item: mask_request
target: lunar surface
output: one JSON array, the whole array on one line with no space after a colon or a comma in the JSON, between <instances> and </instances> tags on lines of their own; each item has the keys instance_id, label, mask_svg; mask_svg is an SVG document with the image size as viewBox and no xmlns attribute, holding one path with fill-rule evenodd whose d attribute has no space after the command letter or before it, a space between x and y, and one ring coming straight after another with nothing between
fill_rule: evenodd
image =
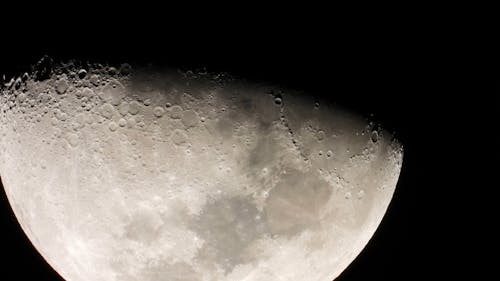
<instances>
[{"instance_id":1,"label":"lunar surface","mask_svg":"<svg viewBox=\"0 0 500 281\"><path fill-rule=\"evenodd\" d=\"M227 75L123 65L116 67L88 64L83 66L73 63L50 66L45 57L34 70L5 84L0 93L0 173L9 201L22 228L38 251L66 281L267 281L282 280L328 281L337 277L363 249L381 221L394 192L402 163L402 146L388 133L369 121L329 103L290 89L232 78Z\"/></svg>"}]
</instances>

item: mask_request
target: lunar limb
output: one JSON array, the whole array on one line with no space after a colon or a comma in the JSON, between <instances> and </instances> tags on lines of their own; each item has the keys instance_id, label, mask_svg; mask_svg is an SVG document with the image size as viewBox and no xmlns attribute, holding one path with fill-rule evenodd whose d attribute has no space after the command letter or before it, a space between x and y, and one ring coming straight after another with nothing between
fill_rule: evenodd
<instances>
[{"instance_id":1,"label":"lunar limb","mask_svg":"<svg viewBox=\"0 0 500 281\"><path fill-rule=\"evenodd\" d=\"M80 69L71 65L39 69L7 83L0 92L0 172L9 201L22 228L38 251L63 278L69 281L243 281L297 280L324 281L335 279L363 249L381 221L394 192L402 163L402 146L388 133L363 118L336 106L293 90L280 88L270 84L249 82L222 75L149 68L133 68L126 64L118 68L92 65Z\"/></svg>"}]
</instances>

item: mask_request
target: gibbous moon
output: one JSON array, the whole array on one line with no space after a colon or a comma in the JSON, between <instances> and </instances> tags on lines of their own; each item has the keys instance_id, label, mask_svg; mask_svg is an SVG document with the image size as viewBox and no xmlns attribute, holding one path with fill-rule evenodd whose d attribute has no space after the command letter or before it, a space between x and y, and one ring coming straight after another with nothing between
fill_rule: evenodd
<instances>
[{"instance_id":1,"label":"gibbous moon","mask_svg":"<svg viewBox=\"0 0 500 281\"><path fill-rule=\"evenodd\" d=\"M254 83L219 74L173 71L167 69L119 67L92 65L82 68L69 64L50 68L42 65L32 74L27 74L4 85L0 93L0 173L9 201L22 228L38 251L65 280L72 281L266 281L283 280L328 281L337 277L363 249L379 224L391 200L402 164L402 147L391 134L359 116L329 103L299 92L264 83Z\"/></svg>"}]
</instances>

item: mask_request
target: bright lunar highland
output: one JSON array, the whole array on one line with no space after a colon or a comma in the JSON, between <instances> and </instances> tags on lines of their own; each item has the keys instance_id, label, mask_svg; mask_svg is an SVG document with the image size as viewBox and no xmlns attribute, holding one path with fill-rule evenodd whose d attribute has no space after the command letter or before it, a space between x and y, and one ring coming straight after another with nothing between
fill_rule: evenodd
<instances>
[{"instance_id":1,"label":"bright lunar highland","mask_svg":"<svg viewBox=\"0 0 500 281\"><path fill-rule=\"evenodd\" d=\"M227 75L144 67L87 65L83 67L62 64L52 68L42 67L5 84L0 91L0 173L8 199L23 230L44 258L67 281L329 281L337 277L363 249L381 221L393 195L402 163L402 147L390 133L362 117L307 94L273 85L232 78Z\"/></svg>"}]
</instances>

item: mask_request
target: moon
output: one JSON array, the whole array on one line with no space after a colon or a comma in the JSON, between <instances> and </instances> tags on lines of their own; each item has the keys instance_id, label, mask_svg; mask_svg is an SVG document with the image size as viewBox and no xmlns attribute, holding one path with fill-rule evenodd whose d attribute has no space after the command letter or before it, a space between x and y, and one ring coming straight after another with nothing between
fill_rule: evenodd
<instances>
[{"instance_id":1,"label":"moon","mask_svg":"<svg viewBox=\"0 0 500 281\"><path fill-rule=\"evenodd\" d=\"M70 281L254 281L287 280L327 281L336 278L363 249L381 221L392 198L401 168L403 154L402 145L388 132L366 119L327 101L316 99L301 92L267 83L253 82L219 73L183 71L152 67L85 65L70 63L49 67L42 60L31 74L26 74L4 85L0 93L0 172L8 199L20 225L37 250L64 279Z\"/></svg>"}]
</instances>

